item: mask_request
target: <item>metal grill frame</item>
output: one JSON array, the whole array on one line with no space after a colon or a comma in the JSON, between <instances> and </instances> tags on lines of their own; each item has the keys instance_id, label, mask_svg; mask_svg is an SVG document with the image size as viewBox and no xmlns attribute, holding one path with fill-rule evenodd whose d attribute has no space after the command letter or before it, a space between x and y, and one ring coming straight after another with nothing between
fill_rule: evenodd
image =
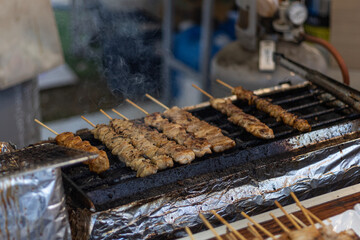
<instances>
[{"instance_id":1,"label":"metal grill frame","mask_svg":"<svg viewBox=\"0 0 360 240\"><path fill-rule=\"evenodd\" d=\"M256 116L273 128L276 136L274 140L261 140L247 134L242 128L235 132L223 131L227 135L236 140L237 144L236 148L222 153L216 153L199 158L189 165L177 165L173 168L161 171L154 175L143 178L136 178L134 173L117 160L110 156L110 160L120 169L110 170L112 174L106 173L98 175L92 174L87 183L81 185L78 181L82 174L76 176L72 175L71 168L76 172L83 167L78 165L77 169L73 167L62 170L66 187L75 204L97 211L105 210L134 201L155 198L166 191L171 191L191 185L201 184L214 178L227 175L234 170L238 171L242 169L255 169L272 163L272 161L280 162L295 156L317 150L322 147L330 146L340 142L358 138L358 133L360 121L360 115L344 105L329 107L318 112L309 113L299 116L307 119L324 118L330 114L340 113L335 117L312 124L313 131L306 133L300 133L295 130L276 121L243 102L235 100L235 96L230 96L232 100L245 111ZM305 102L306 99L318 96L326 91L307 82L294 86L284 86L273 89L263 89L254 92L261 97L279 96L304 89L312 89L309 93L291 98L275 99L272 103L285 105L295 101ZM201 112L217 112L209 108L209 103L203 103L198 105L185 108L195 115L212 123L219 121L219 116L208 114L207 118L201 117ZM339 100L333 98L328 99L322 99L301 105L288 108L291 112L299 113L305 109L312 109L320 104L326 106ZM230 122L224 122L226 126L216 125L224 129L229 125L234 128ZM220 122L226 120L226 116L220 116ZM84 135L79 135L86 140L95 141L88 138ZM282 131L275 131L280 127ZM128 179L123 178L124 174ZM111 175L110 180L107 175Z\"/></svg>"}]
</instances>

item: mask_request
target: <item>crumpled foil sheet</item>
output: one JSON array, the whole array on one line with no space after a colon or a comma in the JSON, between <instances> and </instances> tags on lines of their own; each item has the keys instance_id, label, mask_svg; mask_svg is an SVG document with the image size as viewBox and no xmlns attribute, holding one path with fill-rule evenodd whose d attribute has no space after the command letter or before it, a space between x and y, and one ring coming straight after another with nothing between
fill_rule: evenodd
<instances>
[{"instance_id":1,"label":"crumpled foil sheet","mask_svg":"<svg viewBox=\"0 0 360 240\"><path fill-rule=\"evenodd\" d=\"M186 226L190 227L198 225L202 222L198 216L199 213L203 213L207 219L214 219L213 215L207 212L213 209L226 218L239 219L241 210L250 213L261 212L274 205L274 201L288 199L291 191L295 192L300 199L313 190L318 191L322 188L332 190L329 186L344 187L348 184L353 184L360 175L360 139L338 145L322 149L291 158L295 163L305 161L310 163L296 169L290 169L285 175L279 174L275 177L260 181L256 179L246 179L251 177L245 174L238 178L225 178L209 188L210 183L205 183L200 187L184 189L184 192L169 195L165 194L156 199L146 202L135 202L105 211L93 213L83 209L74 210L77 220L77 227L81 225L86 237L92 239L149 239L164 236L179 237L184 236L185 232L181 231Z\"/></svg>"},{"instance_id":2,"label":"crumpled foil sheet","mask_svg":"<svg viewBox=\"0 0 360 240\"><path fill-rule=\"evenodd\" d=\"M47 169L33 173L3 178L0 178L0 239L42 239L46 240L59 239L71 239L70 229L69 225L67 212L65 206L65 200L60 169Z\"/></svg>"},{"instance_id":3,"label":"crumpled foil sheet","mask_svg":"<svg viewBox=\"0 0 360 240\"><path fill-rule=\"evenodd\" d=\"M15 150L13 146L9 143L5 142L0 142L0 154L2 154L14 151Z\"/></svg>"}]
</instances>

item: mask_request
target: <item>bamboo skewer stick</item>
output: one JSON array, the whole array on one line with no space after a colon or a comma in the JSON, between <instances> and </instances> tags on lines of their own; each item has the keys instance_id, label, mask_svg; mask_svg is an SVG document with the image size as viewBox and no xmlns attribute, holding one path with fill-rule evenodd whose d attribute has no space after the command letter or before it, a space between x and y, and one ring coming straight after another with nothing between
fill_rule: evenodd
<instances>
[{"instance_id":1,"label":"bamboo skewer stick","mask_svg":"<svg viewBox=\"0 0 360 240\"><path fill-rule=\"evenodd\" d=\"M231 225L215 211L213 210L209 211L214 214L220 221L222 223L228 227L236 236L242 240L246 240L246 238L242 235Z\"/></svg>"},{"instance_id":2,"label":"bamboo skewer stick","mask_svg":"<svg viewBox=\"0 0 360 240\"><path fill-rule=\"evenodd\" d=\"M149 113L145 110L130 100L128 99L126 99L126 101L141 111L147 115L149 115Z\"/></svg>"},{"instance_id":3,"label":"bamboo skewer stick","mask_svg":"<svg viewBox=\"0 0 360 240\"><path fill-rule=\"evenodd\" d=\"M306 227L308 226L293 214L290 214L291 217L304 228L305 227Z\"/></svg>"},{"instance_id":4,"label":"bamboo skewer stick","mask_svg":"<svg viewBox=\"0 0 360 240\"><path fill-rule=\"evenodd\" d=\"M249 223L247 223L249 232L255 236L256 237L260 239L264 239L263 238L259 232Z\"/></svg>"},{"instance_id":5,"label":"bamboo skewer stick","mask_svg":"<svg viewBox=\"0 0 360 240\"><path fill-rule=\"evenodd\" d=\"M245 113L242 109L232 103L229 99L225 99L215 98L211 95L200 88L193 84L192 86L210 98L209 102L211 106L215 109L228 117L227 120L238 126L243 128L249 133L259 138L266 139L271 139L275 137L273 130L270 128L256 117L250 114Z\"/></svg>"},{"instance_id":6,"label":"bamboo skewer stick","mask_svg":"<svg viewBox=\"0 0 360 240\"><path fill-rule=\"evenodd\" d=\"M298 230L302 228L298 225L298 224L286 211L281 205L278 201L276 201L274 202L277 207L281 210L290 221Z\"/></svg>"},{"instance_id":7,"label":"bamboo skewer stick","mask_svg":"<svg viewBox=\"0 0 360 240\"><path fill-rule=\"evenodd\" d=\"M325 226L325 223L319 218L309 210L305 208L305 209L308 213L310 216L311 217L316 221L323 226Z\"/></svg>"},{"instance_id":8,"label":"bamboo skewer stick","mask_svg":"<svg viewBox=\"0 0 360 240\"><path fill-rule=\"evenodd\" d=\"M202 89L197 86L198 85L192 84L192 86L208 97L211 99L214 99L214 97Z\"/></svg>"},{"instance_id":9,"label":"bamboo skewer stick","mask_svg":"<svg viewBox=\"0 0 360 240\"><path fill-rule=\"evenodd\" d=\"M230 239L231 240L237 240L236 236L232 233L234 232L230 232L228 235Z\"/></svg>"},{"instance_id":10,"label":"bamboo skewer stick","mask_svg":"<svg viewBox=\"0 0 360 240\"><path fill-rule=\"evenodd\" d=\"M301 210L311 225L314 226L314 222L313 221L308 214L308 213L302 205L296 196L293 192L290 192L290 194L295 201L297 205Z\"/></svg>"},{"instance_id":11,"label":"bamboo skewer stick","mask_svg":"<svg viewBox=\"0 0 360 240\"><path fill-rule=\"evenodd\" d=\"M149 94L145 94L145 96L151 100L167 110L169 110L169 106L168 108L165 104L161 103L161 102L150 95Z\"/></svg>"},{"instance_id":12,"label":"bamboo skewer stick","mask_svg":"<svg viewBox=\"0 0 360 240\"><path fill-rule=\"evenodd\" d=\"M270 101L261 97L259 97L252 91L247 90L239 86L235 88L219 80L216 81L231 90L232 94L236 95L237 99L241 99L248 102L249 105L255 105L258 110L262 111L275 118L279 121L280 120L285 124L290 126L300 131L300 132L311 131L311 126L307 120L303 119L296 115L283 108L279 105L274 104Z\"/></svg>"},{"instance_id":13,"label":"bamboo skewer stick","mask_svg":"<svg viewBox=\"0 0 360 240\"><path fill-rule=\"evenodd\" d=\"M235 88L226 83L218 79L216 79L217 82L222 85L230 89L231 90L233 90Z\"/></svg>"},{"instance_id":14,"label":"bamboo skewer stick","mask_svg":"<svg viewBox=\"0 0 360 240\"><path fill-rule=\"evenodd\" d=\"M253 230L253 228L250 223L247 223L248 227L247 229L255 238L258 237Z\"/></svg>"},{"instance_id":15,"label":"bamboo skewer stick","mask_svg":"<svg viewBox=\"0 0 360 240\"><path fill-rule=\"evenodd\" d=\"M56 135L59 135L57 132L46 125L38 120L39 119L34 119L34 121L48 130Z\"/></svg>"},{"instance_id":16,"label":"bamboo skewer stick","mask_svg":"<svg viewBox=\"0 0 360 240\"><path fill-rule=\"evenodd\" d=\"M90 125L95 128L97 126L94 124L89 120L83 116L80 117L84 120Z\"/></svg>"},{"instance_id":17,"label":"bamboo skewer stick","mask_svg":"<svg viewBox=\"0 0 360 240\"><path fill-rule=\"evenodd\" d=\"M234 228L224 219L218 214L214 210L210 210L223 224L227 226L230 231L225 237L228 239L236 239L238 238L242 240L247 239L242 235ZM301 227L306 227L308 226L293 214L288 214L282 206L276 201L274 202L287 217L297 229L301 229ZM296 203L301 209L304 215L312 218L322 225L325 225L323 221L317 217L317 216L301 205L300 201L297 198L294 193L290 193L294 199ZM241 214L262 231L270 238L275 239L275 236L267 230L246 214L243 211ZM204 221L205 225L213 232L217 239L221 239L221 238L216 231L211 225L205 218L202 214L199 214L200 218ZM274 220L286 233L290 233L290 229L285 226L274 214L270 213L270 215ZM254 236L258 238L263 239L258 231L249 223L248 224L249 230ZM191 239L194 239L189 228L190 233L187 231ZM314 226L313 220L309 222Z\"/></svg>"},{"instance_id":18,"label":"bamboo skewer stick","mask_svg":"<svg viewBox=\"0 0 360 240\"><path fill-rule=\"evenodd\" d=\"M102 113L111 120L114 119L106 113L106 112L101 109L100 110L101 114Z\"/></svg>"},{"instance_id":19,"label":"bamboo skewer stick","mask_svg":"<svg viewBox=\"0 0 360 240\"><path fill-rule=\"evenodd\" d=\"M231 240L239 240L238 236L237 238L236 235L234 233L229 231L227 234L227 237L228 235L230 239L231 237Z\"/></svg>"},{"instance_id":20,"label":"bamboo skewer stick","mask_svg":"<svg viewBox=\"0 0 360 240\"><path fill-rule=\"evenodd\" d=\"M273 214L271 213L269 214L275 221L283 230L284 231L287 233L291 232L290 231L276 216Z\"/></svg>"},{"instance_id":21,"label":"bamboo skewer stick","mask_svg":"<svg viewBox=\"0 0 360 240\"><path fill-rule=\"evenodd\" d=\"M126 120L130 120L128 118L119 112L114 109L112 109L112 111L121 117Z\"/></svg>"},{"instance_id":22,"label":"bamboo skewer stick","mask_svg":"<svg viewBox=\"0 0 360 240\"><path fill-rule=\"evenodd\" d=\"M188 228L186 225L185 230L189 236L191 240L195 240L195 239L189 227Z\"/></svg>"},{"instance_id":23,"label":"bamboo skewer stick","mask_svg":"<svg viewBox=\"0 0 360 240\"><path fill-rule=\"evenodd\" d=\"M249 216L244 212L241 212L241 215L248 219L251 222L262 231L269 237L273 239L275 239L275 236L262 226Z\"/></svg>"},{"instance_id":24,"label":"bamboo skewer stick","mask_svg":"<svg viewBox=\"0 0 360 240\"><path fill-rule=\"evenodd\" d=\"M200 213L199 212L199 216L207 227L211 230L218 240L222 240L221 236L220 236L212 226L208 220L207 222L207 219Z\"/></svg>"}]
</instances>

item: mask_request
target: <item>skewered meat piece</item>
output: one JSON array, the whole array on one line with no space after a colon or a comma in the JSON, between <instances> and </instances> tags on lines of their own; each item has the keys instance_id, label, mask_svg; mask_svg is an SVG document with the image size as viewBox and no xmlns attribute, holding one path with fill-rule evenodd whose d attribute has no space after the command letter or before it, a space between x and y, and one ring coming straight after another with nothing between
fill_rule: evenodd
<instances>
[{"instance_id":1,"label":"skewered meat piece","mask_svg":"<svg viewBox=\"0 0 360 240\"><path fill-rule=\"evenodd\" d=\"M335 240L351 240L360 239L353 230L346 230L339 233L338 233L334 231L332 226L330 225L326 225L328 226L324 226L321 228L317 229L313 226L306 227L299 230L294 230L287 234L288 235L288 239L300 240L304 239L309 240L314 239Z\"/></svg>"},{"instance_id":2,"label":"skewered meat piece","mask_svg":"<svg viewBox=\"0 0 360 240\"><path fill-rule=\"evenodd\" d=\"M195 137L201 138L205 138L211 145L211 149L215 152L221 152L231 148L236 145L235 141L223 135L220 128L213 126L208 123L197 118L190 113L177 107L173 107L164 112L164 116L170 119L174 122L180 125L185 128L188 133L193 133Z\"/></svg>"},{"instance_id":3,"label":"skewered meat piece","mask_svg":"<svg viewBox=\"0 0 360 240\"><path fill-rule=\"evenodd\" d=\"M92 147L89 141L82 141L74 145L74 148L84 151L86 151L88 150L86 150L88 147ZM82 162L87 165L89 164L91 160L87 160L87 161ZM88 151L89 152L90 152L92 151Z\"/></svg>"},{"instance_id":4,"label":"skewered meat piece","mask_svg":"<svg viewBox=\"0 0 360 240\"><path fill-rule=\"evenodd\" d=\"M272 129L271 129L265 124L255 117L251 115L245 113L239 108L232 104L231 100L227 99L210 99L211 106L229 117L228 120L233 123L244 128L248 132L257 137L265 139L269 139L274 138L274 134Z\"/></svg>"},{"instance_id":5,"label":"skewered meat piece","mask_svg":"<svg viewBox=\"0 0 360 240\"><path fill-rule=\"evenodd\" d=\"M154 164L161 170L171 167L173 167L174 164L172 158L164 154L162 153L164 152L159 152L159 148L157 147L152 143L148 140L147 140L143 134L134 132L131 130L127 129L122 131L121 132L119 128L116 128L116 124L114 124L114 126L115 132L131 139L132 144L144 154L149 157Z\"/></svg>"},{"instance_id":6,"label":"skewered meat piece","mask_svg":"<svg viewBox=\"0 0 360 240\"><path fill-rule=\"evenodd\" d=\"M319 239L330 240L353 240L360 239L353 230L346 230L339 233L338 233L334 231L332 226L330 225L325 225L318 229L317 228L313 226L309 226L298 230L294 230L288 233L284 233L282 234L278 237L275 239L302 240L310 240L314 239L315 240Z\"/></svg>"},{"instance_id":7,"label":"skewered meat piece","mask_svg":"<svg viewBox=\"0 0 360 240\"><path fill-rule=\"evenodd\" d=\"M317 239L321 239L321 235L320 233L315 227L311 226L303 229L298 230L294 230L288 233L288 235L289 239L306 240Z\"/></svg>"},{"instance_id":8,"label":"skewered meat piece","mask_svg":"<svg viewBox=\"0 0 360 240\"><path fill-rule=\"evenodd\" d=\"M279 105L275 105L271 103L265 99L259 98L258 96L254 95L252 91L246 90L240 86L233 88L232 93L236 95L238 99L240 99L248 101L249 105L255 105L258 109L267 113L278 121L282 121L286 124L302 132L311 131L311 126L306 120L298 118L298 116L288 112Z\"/></svg>"},{"instance_id":9,"label":"skewered meat piece","mask_svg":"<svg viewBox=\"0 0 360 240\"><path fill-rule=\"evenodd\" d=\"M161 170L170 167L172 167L174 163L173 162L171 158L163 153L164 152L159 152L159 148L152 143L148 140L145 137L143 133L136 132L131 129L127 128L122 128L121 126L121 122L126 122L126 120L120 120L119 118L119 121L111 121L111 125L117 134L119 134L125 137L130 139L132 144L144 154L150 158L155 165Z\"/></svg>"},{"instance_id":10,"label":"skewered meat piece","mask_svg":"<svg viewBox=\"0 0 360 240\"><path fill-rule=\"evenodd\" d=\"M177 144L175 141L170 140L169 141L165 135L155 130L150 130L147 128L143 126L139 125L135 125L133 126L138 127L140 131L143 130L147 129L145 136L148 140L152 142L157 146L159 147L159 152L166 153L168 153L174 160L175 161L181 164L187 164L192 162L195 158L195 153L190 149L182 145Z\"/></svg>"},{"instance_id":11,"label":"skewered meat piece","mask_svg":"<svg viewBox=\"0 0 360 240\"><path fill-rule=\"evenodd\" d=\"M78 136L72 136L67 138L66 138L64 142L64 144L65 146L70 148L74 148L74 146L82 142L82 139Z\"/></svg>"},{"instance_id":12,"label":"skewered meat piece","mask_svg":"<svg viewBox=\"0 0 360 240\"><path fill-rule=\"evenodd\" d=\"M88 146L86 151L91 152L97 153L99 155L96 159L92 159L88 161L88 163L90 171L98 173L100 173L108 169L109 169L110 166L108 158L106 152L102 150L97 149L96 147L90 146Z\"/></svg>"},{"instance_id":13,"label":"skewered meat piece","mask_svg":"<svg viewBox=\"0 0 360 240\"><path fill-rule=\"evenodd\" d=\"M338 240L359 240L360 238L352 229L347 229L349 230L345 230L339 233L338 232L337 239Z\"/></svg>"},{"instance_id":14,"label":"skewered meat piece","mask_svg":"<svg viewBox=\"0 0 360 240\"><path fill-rule=\"evenodd\" d=\"M167 154L173 158L177 162L181 164L186 164L191 162L195 158L195 154L192 150L180 145L173 141L167 139L165 135L155 130L149 128L141 124L135 123L131 121L118 119L113 119L111 122L111 126L115 129L116 127L120 132L128 130L132 131L135 134L144 136L147 140L155 145L158 149L156 153L160 155L164 155Z\"/></svg>"},{"instance_id":15,"label":"skewered meat piece","mask_svg":"<svg viewBox=\"0 0 360 240\"><path fill-rule=\"evenodd\" d=\"M216 137L205 136L205 139L207 139L211 145L211 149L215 152L222 152L229 149L233 148L236 144L235 141L228 137L224 136L214 136Z\"/></svg>"},{"instance_id":16,"label":"skewered meat piece","mask_svg":"<svg viewBox=\"0 0 360 240\"><path fill-rule=\"evenodd\" d=\"M176 106L164 111L164 116L170 119L174 122L181 125L186 128L187 131L193 133L197 137L204 137L208 135L222 135L221 130L221 129L211 125L208 123L197 118L190 113Z\"/></svg>"},{"instance_id":17,"label":"skewered meat piece","mask_svg":"<svg viewBox=\"0 0 360 240\"><path fill-rule=\"evenodd\" d=\"M55 139L57 144L60 145L64 146L65 139L69 137L73 137L75 135L71 132L65 132L63 133L62 133L58 135L57 135Z\"/></svg>"},{"instance_id":18,"label":"skewered meat piece","mask_svg":"<svg viewBox=\"0 0 360 240\"><path fill-rule=\"evenodd\" d=\"M86 161L83 163L89 165L89 167L90 171L94 172L99 173L103 172L110 168L110 164L108 158L105 152L95 147L91 146L89 142L87 141L82 141L82 139L78 136L74 136L74 134L70 132L66 132L59 134L55 139L58 145L60 145L81 150L98 154L97 158Z\"/></svg>"},{"instance_id":19,"label":"skewered meat piece","mask_svg":"<svg viewBox=\"0 0 360 240\"><path fill-rule=\"evenodd\" d=\"M137 171L137 177L143 177L157 173L158 167L152 163L149 159L145 159L140 151L131 144L131 140L123 136L116 133L111 127L107 125L102 124L95 127L92 131L95 138L101 140L106 146L108 149L112 150L112 154L117 155L121 161L123 161L127 166L132 168L133 170Z\"/></svg>"},{"instance_id":20,"label":"skewered meat piece","mask_svg":"<svg viewBox=\"0 0 360 240\"><path fill-rule=\"evenodd\" d=\"M185 129L181 125L169 122L168 119L163 118L159 113L152 113L154 114L147 115L144 120L146 125L154 127L163 132L167 137L176 141L177 143L189 148L192 149L197 157L201 157L208 153L211 153L211 145L206 139L202 138L196 138L191 134L187 133Z\"/></svg>"},{"instance_id":21,"label":"skewered meat piece","mask_svg":"<svg viewBox=\"0 0 360 240\"><path fill-rule=\"evenodd\" d=\"M218 136L223 136L220 129L211 125L204 121L192 121L187 124L186 129L188 132L195 133L193 134L197 137ZM173 121L179 124L184 125L178 122L175 118Z\"/></svg>"},{"instance_id":22,"label":"skewered meat piece","mask_svg":"<svg viewBox=\"0 0 360 240\"><path fill-rule=\"evenodd\" d=\"M80 142L75 145L74 144L74 148L82 150L86 151L84 149L89 146L91 146L90 142L88 141L82 141Z\"/></svg>"}]
</instances>

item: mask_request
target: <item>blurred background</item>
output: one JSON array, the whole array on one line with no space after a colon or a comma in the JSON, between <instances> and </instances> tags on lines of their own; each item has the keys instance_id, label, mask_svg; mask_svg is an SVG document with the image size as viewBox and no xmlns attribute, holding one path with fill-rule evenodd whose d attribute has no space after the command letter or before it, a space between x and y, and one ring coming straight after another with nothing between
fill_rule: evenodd
<instances>
[{"instance_id":1,"label":"blurred background","mask_svg":"<svg viewBox=\"0 0 360 240\"><path fill-rule=\"evenodd\" d=\"M328 41L337 49L344 59L350 71L350 86L360 89L359 77L360 63L358 59L360 46L360 32L359 1L319 0L293 1L261 0L256 1L242 0L108 0L50 0L51 6L54 16L54 26L58 34L63 60L57 66L37 74L17 84L2 87L0 91L1 112L0 140L10 141L19 146L23 146L55 136L45 129L41 129L33 123L34 116L40 119L58 132L75 131L89 126L79 117L83 115L95 123L103 123L109 120L98 111L102 108L109 113L113 107L129 118L143 117L143 113L127 104L124 99L128 98L136 102L150 112L164 110L145 97L146 92L170 106L184 106L195 105L207 99L190 85L195 83L218 98L230 95L230 91L214 83L217 77L234 86L241 85L251 90L276 86L280 84L297 84L304 80L264 60L264 65L259 64L261 55L272 49L283 53L288 57L328 75L342 82L343 80L339 66L330 53L322 45L301 41L301 34L305 33ZM262 40L265 48L259 47Z\"/></svg>"}]
</instances>

